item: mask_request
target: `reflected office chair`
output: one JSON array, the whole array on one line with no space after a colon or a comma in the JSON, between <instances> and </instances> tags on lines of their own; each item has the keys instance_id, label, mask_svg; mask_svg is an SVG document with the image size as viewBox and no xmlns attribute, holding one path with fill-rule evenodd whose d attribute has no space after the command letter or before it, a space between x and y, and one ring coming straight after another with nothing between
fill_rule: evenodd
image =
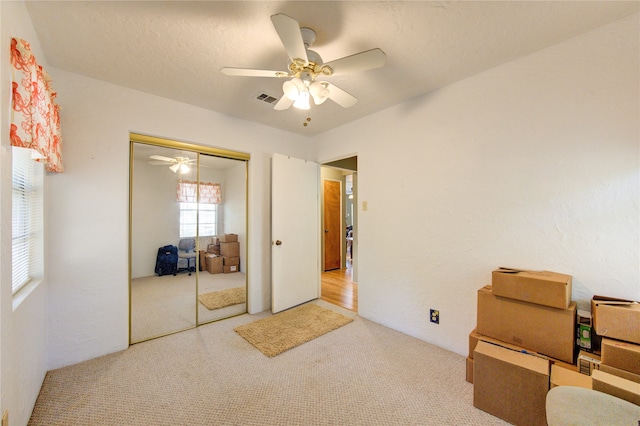
<instances>
[{"instance_id":1,"label":"reflected office chair","mask_svg":"<svg viewBox=\"0 0 640 426\"><path fill-rule=\"evenodd\" d=\"M195 250L196 244L194 238L184 238L180 240L178 246L178 272L188 271L190 276L195 269L196 265L196 258L197 254Z\"/></svg>"}]
</instances>

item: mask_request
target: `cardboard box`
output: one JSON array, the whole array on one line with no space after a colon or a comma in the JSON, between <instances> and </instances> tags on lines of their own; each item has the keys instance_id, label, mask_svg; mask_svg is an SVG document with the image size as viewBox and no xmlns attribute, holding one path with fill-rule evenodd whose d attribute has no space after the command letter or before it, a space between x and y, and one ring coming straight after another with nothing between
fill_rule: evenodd
<instances>
[{"instance_id":1,"label":"cardboard box","mask_svg":"<svg viewBox=\"0 0 640 426\"><path fill-rule=\"evenodd\" d=\"M220 243L225 242L238 242L238 235L236 234L225 234L217 237Z\"/></svg>"},{"instance_id":2,"label":"cardboard box","mask_svg":"<svg viewBox=\"0 0 640 426\"><path fill-rule=\"evenodd\" d=\"M237 242L221 242L220 245L220 252L223 257L239 257L240 253L239 247L239 243Z\"/></svg>"},{"instance_id":3,"label":"cardboard box","mask_svg":"<svg viewBox=\"0 0 640 426\"><path fill-rule=\"evenodd\" d=\"M239 270L239 266L237 265L226 265L224 266L223 267L223 271L225 274L230 273L238 272Z\"/></svg>"},{"instance_id":4,"label":"cardboard box","mask_svg":"<svg viewBox=\"0 0 640 426\"><path fill-rule=\"evenodd\" d=\"M612 395L640 406L640 384L599 370L594 370L592 375L593 383L593 389L602 392Z\"/></svg>"},{"instance_id":5,"label":"cardboard box","mask_svg":"<svg viewBox=\"0 0 640 426\"><path fill-rule=\"evenodd\" d=\"M559 309L493 295L491 286L486 286L478 290L477 303L477 325L476 329L478 333L505 342L572 364L574 363L576 305L573 301L568 309Z\"/></svg>"},{"instance_id":6,"label":"cardboard box","mask_svg":"<svg viewBox=\"0 0 640 426\"><path fill-rule=\"evenodd\" d=\"M223 258L212 254L206 254L205 256L206 268L209 273L214 274L223 273Z\"/></svg>"},{"instance_id":7,"label":"cardboard box","mask_svg":"<svg viewBox=\"0 0 640 426\"><path fill-rule=\"evenodd\" d=\"M492 272L492 291L495 295L561 309L567 309L571 303L572 287L572 276L548 271L532 271L504 268L500 268Z\"/></svg>"},{"instance_id":8,"label":"cardboard box","mask_svg":"<svg viewBox=\"0 0 640 426\"><path fill-rule=\"evenodd\" d=\"M199 271L203 271L206 267L206 252L203 250L199 250Z\"/></svg>"},{"instance_id":9,"label":"cardboard box","mask_svg":"<svg viewBox=\"0 0 640 426\"><path fill-rule=\"evenodd\" d=\"M564 368L557 364L551 364L550 386L551 388L558 386L570 386L581 387L591 389L592 387L592 382L591 377L580 373L574 370Z\"/></svg>"},{"instance_id":10,"label":"cardboard box","mask_svg":"<svg viewBox=\"0 0 640 426\"><path fill-rule=\"evenodd\" d=\"M474 363L474 359L471 357L467 357L466 360L466 381L473 384L473 378L474 370L473 372Z\"/></svg>"},{"instance_id":11,"label":"cardboard box","mask_svg":"<svg viewBox=\"0 0 640 426\"><path fill-rule=\"evenodd\" d=\"M576 372L579 372L579 367L575 364L570 364L563 361L557 360L552 358L548 358L551 364L551 365L555 365L562 368Z\"/></svg>"},{"instance_id":12,"label":"cardboard box","mask_svg":"<svg viewBox=\"0 0 640 426\"><path fill-rule=\"evenodd\" d=\"M591 376L593 371L600 368L601 360L600 356L590 353L584 351L580 351L578 356L577 365L578 363L579 372L584 375Z\"/></svg>"},{"instance_id":13,"label":"cardboard box","mask_svg":"<svg viewBox=\"0 0 640 426\"><path fill-rule=\"evenodd\" d=\"M473 406L516 425L546 425L545 401L549 386L549 361L541 358L525 354L485 342L479 341L474 352L474 389Z\"/></svg>"},{"instance_id":14,"label":"cardboard box","mask_svg":"<svg viewBox=\"0 0 640 426\"><path fill-rule=\"evenodd\" d=\"M596 332L599 336L636 343L640 344L640 303L628 300L611 298L600 296L594 296L591 302L594 328Z\"/></svg>"},{"instance_id":15,"label":"cardboard box","mask_svg":"<svg viewBox=\"0 0 640 426\"><path fill-rule=\"evenodd\" d=\"M473 358L473 353L477 344L479 341L481 336L477 333L476 329L475 329L470 332L470 333L468 337L469 344L468 355L469 358Z\"/></svg>"},{"instance_id":16,"label":"cardboard box","mask_svg":"<svg viewBox=\"0 0 640 426\"><path fill-rule=\"evenodd\" d=\"M476 328L469 335L469 352L468 356L473 359L473 353L478 342L481 341L499 345L510 349L537 356L547 359L547 357L530 350L527 350L519 346L510 344L487 336L482 335L478 333Z\"/></svg>"},{"instance_id":17,"label":"cardboard box","mask_svg":"<svg viewBox=\"0 0 640 426\"><path fill-rule=\"evenodd\" d=\"M635 374L627 371L601 364L599 368L600 371L617 376L636 383L640 383L640 375Z\"/></svg>"},{"instance_id":18,"label":"cardboard box","mask_svg":"<svg viewBox=\"0 0 640 426\"><path fill-rule=\"evenodd\" d=\"M223 265L228 266L238 266L240 263L240 258L238 257L223 257Z\"/></svg>"},{"instance_id":19,"label":"cardboard box","mask_svg":"<svg viewBox=\"0 0 640 426\"><path fill-rule=\"evenodd\" d=\"M601 345L601 364L606 365L630 372L634 374L640 374L640 345L638 345L626 342L603 338Z\"/></svg>"}]
</instances>

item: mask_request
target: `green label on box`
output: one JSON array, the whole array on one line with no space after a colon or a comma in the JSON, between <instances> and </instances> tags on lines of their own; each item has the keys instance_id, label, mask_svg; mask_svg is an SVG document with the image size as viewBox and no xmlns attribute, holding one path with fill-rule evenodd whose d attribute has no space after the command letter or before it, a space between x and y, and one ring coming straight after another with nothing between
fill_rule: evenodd
<instances>
[{"instance_id":1,"label":"green label on box","mask_svg":"<svg viewBox=\"0 0 640 426\"><path fill-rule=\"evenodd\" d=\"M578 343L580 347L588 349L591 349L591 327L589 326L580 324L578 327L578 331L579 335Z\"/></svg>"}]
</instances>

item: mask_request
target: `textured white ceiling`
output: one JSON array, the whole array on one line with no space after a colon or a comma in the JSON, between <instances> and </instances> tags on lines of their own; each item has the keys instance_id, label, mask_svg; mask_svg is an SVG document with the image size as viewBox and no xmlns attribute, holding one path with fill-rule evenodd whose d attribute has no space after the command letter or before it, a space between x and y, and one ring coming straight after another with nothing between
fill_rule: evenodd
<instances>
[{"instance_id":1,"label":"textured white ceiling","mask_svg":"<svg viewBox=\"0 0 640 426\"><path fill-rule=\"evenodd\" d=\"M636 1L496 1L443 2L294 1L166 1L162 2L102 1L28 1L27 6L49 64L65 70L304 135L318 134L516 58L638 11L640 3ZM381 48L387 55L387 66L355 75L327 78L333 83L360 99L355 106L345 110L331 101L311 108L311 125L302 127L306 112L294 109L275 111L273 106L254 99L261 91L280 99L282 80L273 78L229 77L219 71L224 66L279 70L286 70L287 56L271 23L270 15L283 12L316 31L317 39L313 47L326 62L376 47Z\"/></svg>"}]
</instances>

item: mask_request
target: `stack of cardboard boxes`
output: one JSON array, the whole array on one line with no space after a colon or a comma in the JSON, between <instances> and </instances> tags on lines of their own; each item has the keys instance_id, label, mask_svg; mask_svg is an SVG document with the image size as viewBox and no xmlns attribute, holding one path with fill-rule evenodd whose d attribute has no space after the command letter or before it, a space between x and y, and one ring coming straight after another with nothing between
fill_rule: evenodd
<instances>
[{"instance_id":1,"label":"stack of cardboard boxes","mask_svg":"<svg viewBox=\"0 0 640 426\"><path fill-rule=\"evenodd\" d=\"M585 374L580 374L575 355L580 338L578 330L584 335L586 324L576 327L578 315L575 302L571 302L572 276L548 271L531 271L501 268L492 272L492 284L478 290L476 328L469 336L469 355L467 359L467 380L474 384L474 406L514 424L546 425L545 402L549 388L558 385L582 386L621 396L604 385L596 385L597 381L602 382L602 363L591 362ZM608 355L609 366L640 377L640 346L628 347L630 334L640 341L640 304L630 303L625 313L633 312L623 328L632 330L624 345L613 346L603 339L603 355ZM595 330L603 332L601 310L595 305L593 316ZM627 386L629 393L625 399L633 401L634 394L640 398L640 384L635 392ZM613 381L619 386L622 378L605 376L609 387ZM611 326L607 325L607 333L611 336ZM589 374L595 370L599 370L592 378ZM588 353L593 361L596 354Z\"/></svg>"},{"instance_id":2,"label":"stack of cardboard boxes","mask_svg":"<svg viewBox=\"0 0 640 426\"><path fill-rule=\"evenodd\" d=\"M595 334L600 337L600 362L595 359L590 369L593 389L613 395L631 402L640 406L640 304L634 301L594 296L591 305Z\"/></svg>"},{"instance_id":3,"label":"stack of cardboard boxes","mask_svg":"<svg viewBox=\"0 0 640 426\"><path fill-rule=\"evenodd\" d=\"M239 252L240 252L238 238L237 234L225 234L220 240L220 253L223 258L223 273L229 273L238 272L239 270L240 261Z\"/></svg>"},{"instance_id":4,"label":"stack of cardboard boxes","mask_svg":"<svg viewBox=\"0 0 640 426\"><path fill-rule=\"evenodd\" d=\"M212 274L238 272L240 268L240 259L239 255L240 251L237 234L227 234L212 238L212 244L208 244L206 253L201 252L201 261L205 266L207 271ZM204 257L204 262L202 260Z\"/></svg>"}]
</instances>

